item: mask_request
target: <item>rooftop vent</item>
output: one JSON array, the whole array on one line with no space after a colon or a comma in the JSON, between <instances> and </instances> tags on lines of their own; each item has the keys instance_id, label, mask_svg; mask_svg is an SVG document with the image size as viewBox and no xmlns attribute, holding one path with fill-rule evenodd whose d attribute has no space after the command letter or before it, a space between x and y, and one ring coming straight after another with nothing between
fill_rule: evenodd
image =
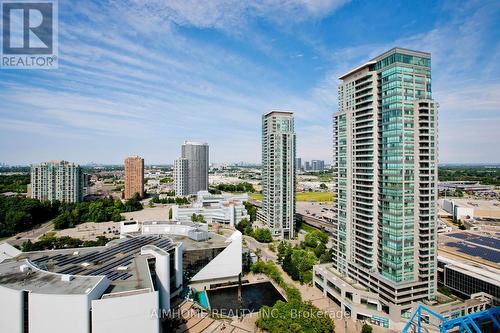
<instances>
[{"instance_id":1,"label":"rooftop vent","mask_svg":"<svg viewBox=\"0 0 500 333\"><path fill-rule=\"evenodd\" d=\"M29 266L30 265L24 264L20 266L20 271L23 273L29 273L31 271L31 267Z\"/></svg>"},{"instance_id":2,"label":"rooftop vent","mask_svg":"<svg viewBox=\"0 0 500 333\"><path fill-rule=\"evenodd\" d=\"M65 282L69 282L73 280L74 278L74 276L67 274L61 276L61 281Z\"/></svg>"}]
</instances>

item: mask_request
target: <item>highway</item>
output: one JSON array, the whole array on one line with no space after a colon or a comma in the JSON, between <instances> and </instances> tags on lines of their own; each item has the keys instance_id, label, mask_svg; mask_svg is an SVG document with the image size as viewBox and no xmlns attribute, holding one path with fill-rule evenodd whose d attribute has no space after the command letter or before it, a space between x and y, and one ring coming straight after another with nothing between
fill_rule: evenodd
<instances>
[{"instance_id":1,"label":"highway","mask_svg":"<svg viewBox=\"0 0 500 333\"><path fill-rule=\"evenodd\" d=\"M326 231L332 234L333 230L332 224L325 221L316 217L313 217L308 215L304 213L296 213L296 218L301 220L305 223L309 225ZM261 201L251 198L250 197L249 202L261 209Z\"/></svg>"}]
</instances>

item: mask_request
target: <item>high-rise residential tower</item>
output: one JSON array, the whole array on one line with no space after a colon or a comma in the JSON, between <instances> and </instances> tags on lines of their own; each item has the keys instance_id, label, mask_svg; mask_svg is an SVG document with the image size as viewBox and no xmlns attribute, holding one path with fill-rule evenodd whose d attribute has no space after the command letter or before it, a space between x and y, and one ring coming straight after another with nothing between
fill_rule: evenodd
<instances>
[{"instance_id":1,"label":"high-rise residential tower","mask_svg":"<svg viewBox=\"0 0 500 333\"><path fill-rule=\"evenodd\" d=\"M436 222L437 144L437 107L431 96L431 58L429 53L394 48L341 76L339 90L339 111L334 116L333 124L334 142L334 157L333 172L336 200L334 207L337 216L334 222L334 264L327 270L315 267L315 273L329 275L328 271L337 273L330 275L337 279L337 286L349 286L339 298L343 307L355 313L354 306L363 309L363 299L352 295L365 293L364 302L376 296L377 302L371 307L388 314L391 320L398 320L418 301L435 298L436 288ZM360 286L366 290L360 293L353 285ZM343 280L342 284L338 284L339 275ZM344 303L346 297L350 299Z\"/></svg>"},{"instance_id":2,"label":"high-rise residential tower","mask_svg":"<svg viewBox=\"0 0 500 333\"><path fill-rule=\"evenodd\" d=\"M311 167L312 171L320 172L325 170L325 165L324 160L312 160L311 163Z\"/></svg>"},{"instance_id":3,"label":"high-rise residential tower","mask_svg":"<svg viewBox=\"0 0 500 333\"><path fill-rule=\"evenodd\" d=\"M133 197L135 193L139 193L140 197L144 197L144 159L138 156L131 156L126 158L124 163L125 167L125 191L124 195L125 199L129 199Z\"/></svg>"},{"instance_id":4,"label":"high-rise residential tower","mask_svg":"<svg viewBox=\"0 0 500 333\"><path fill-rule=\"evenodd\" d=\"M296 170L299 171L302 169L302 159L300 158L296 158Z\"/></svg>"},{"instance_id":5,"label":"high-rise residential tower","mask_svg":"<svg viewBox=\"0 0 500 333\"><path fill-rule=\"evenodd\" d=\"M189 195L188 188L188 160L184 158L179 158L174 161L174 166L173 170L175 194L178 196L185 196Z\"/></svg>"},{"instance_id":6,"label":"high-rise residential tower","mask_svg":"<svg viewBox=\"0 0 500 333\"><path fill-rule=\"evenodd\" d=\"M43 201L58 201L70 203L78 202L82 201L84 193L84 178L82 170L79 165L65 161L52 161L31 165L31 197Z\"/></svg>"},{"instance_id":7,"label":"high-rise residential tower","mask_svg":"<svg viewBox=\"0 0 500 333\"><path fill-rule=\"evenodd\" d=\"M195 194L199 191L208 189L209 154L209 147L207 143L185 141L182 147L182 158L187 159L188 163L188 190L189 194Z\"/></svg>"},{"instance_id":8,"label":"high-rise residential tower","mask_svg":"<svg viewBox=\"0 0 500 333\"><path fill-rule=\"evenodd\" d=\"M181 149L181 157L174 162L174 184L176 191L176 195L190 195L197 194L198 191L204 191L208 190L209 155L209 147L207 143L201 143L197 142L185 141Z\"/></svg>"},{"instance_id":9,"label":"high-rise residential tower","mask_svg":"<svg viewBox=\"0 0 500 333\"><path fill-rule=\"evenodd\" d=\"M296 139L294 129L294 120L292 112L272 111L262 116L262 210L265 221L272 233L273 237L286 239L290 239L294 237L296 175L295 164L296 149L295 144Z\"/></svg>"}]
</instances>

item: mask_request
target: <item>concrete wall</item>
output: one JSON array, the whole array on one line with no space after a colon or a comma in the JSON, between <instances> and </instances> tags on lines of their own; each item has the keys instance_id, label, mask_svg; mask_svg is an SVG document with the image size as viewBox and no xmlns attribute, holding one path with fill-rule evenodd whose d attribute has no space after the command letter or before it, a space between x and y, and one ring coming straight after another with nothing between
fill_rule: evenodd
<instances>
[{"instance_id":1,"label":"concrete wall","mask_svg":"<svg viewBox=\"0 0 500 333\"><path fill-rule=\"evenodd\" d=\"M442 208L448 213L450 214L454 214L454 208L453 210L454 205L452 201L444 199L443 202Z\"/></svg>"},{"instance_id":2,"label":"concrete wall","mask_svg":"<svg viewBox=\"0 0 500 333\"><path fill-rule=\"evenodd\" d=\"M230 242L230 244L210 262L195 275L191 280L191 282L196 282L209 280L222 279L238 276L242 271L242 233L236 230L228 239L226 242Z\"/></svg>"},{"instance_id":3,"label":"concrete wall","mask_svg":"<svg viewBox=\"0 0 500 333\"><path fill-rule=\"evenodd\" d=\"M8 288L0 286L0 332L19 333L23 332L23 292L19 290L15 290Z\"/></svg>"},{"instance_id":4,"label":"concrete wall","mask_svg":"<svg viewBox=\"0 0 500 333\"><path fill-rule=\"evenodd\" d=\"M29 333L65 333L69 332L74 333L90 333L90 314L87 295L62 295L29 293Z\"/></svg>"},{"instance_id":5,"label":"concrete wall","mask_svg":"<svg viewBox=\"0 0 500 333\"><path fill-rule=\"evenodd\" d=\"M92 301L92 333L159 333L159 321L155 314L158 310L159 306L159 299L158 292L147 292L141 294L107 298ZM66 332L76 332L71 329Z\"/></svg>"},{"instance_id":6,"label":"concrete wall","mask_svg":"<svg viewBox=\"0 0 500 333\"><path fill-rule=\"evenodd\" d=\"M155 224L143 224L142 229L142 234L148 235L148 234L171 235L178 235L185 236L198 241L204 240L208 239L208 225L205 223L197 224L197 226L181 224L161 223Z\"/></svg>"},{"instance_id":7,"label":"concrete wall","mask_svg":"<svg viewBox=\"0 0 500 333\"><path fill-rule=\"evenodd\" d=\"M473 218L474 216L474 208L470 207L463 207L456 205L454 211L454 218L458 220L458 219L462 219Z\"/></svg>"}]
</instances>

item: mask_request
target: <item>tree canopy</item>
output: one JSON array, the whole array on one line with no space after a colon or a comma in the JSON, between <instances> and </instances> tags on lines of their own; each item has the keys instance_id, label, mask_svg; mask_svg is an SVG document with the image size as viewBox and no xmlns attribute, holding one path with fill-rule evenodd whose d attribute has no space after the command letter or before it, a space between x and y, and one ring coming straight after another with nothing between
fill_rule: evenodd
<instances>
[{"instance_id":1,"label":"tree canopy","mask_svg":"<svg viewBox=\"0 0 500 333\"><path fill-rule=\"evenodd\" d=\"M306 332L329 333L334 332L334 323L329 316L320 310L309 302L303 302L300 292L298 289L285 283L278 269L274 263L270 261L266 262L259 260L251 266L251 271L255 273L263 273L272 279L285 291L287 298L287 302L277 301L272 307L266 306L262 307L259 312L259 316L256 322L257 326L272 333L291 332Z\"/></svg>"},{"instance_id":2,"label":"tree canopy","mask_svg":"<svg viewBox=\"0 0 500 333\"><path fill-rule=\"evenodd\" d=\"M27 198L23 196L6 196L0 195L0 237L5 237L13 235L19 232L25 231L30 229L53 218L58 214L60 203L56 202L52 203L48 202L41 202L35 199Z\"/></svg>"}]
</instances>

